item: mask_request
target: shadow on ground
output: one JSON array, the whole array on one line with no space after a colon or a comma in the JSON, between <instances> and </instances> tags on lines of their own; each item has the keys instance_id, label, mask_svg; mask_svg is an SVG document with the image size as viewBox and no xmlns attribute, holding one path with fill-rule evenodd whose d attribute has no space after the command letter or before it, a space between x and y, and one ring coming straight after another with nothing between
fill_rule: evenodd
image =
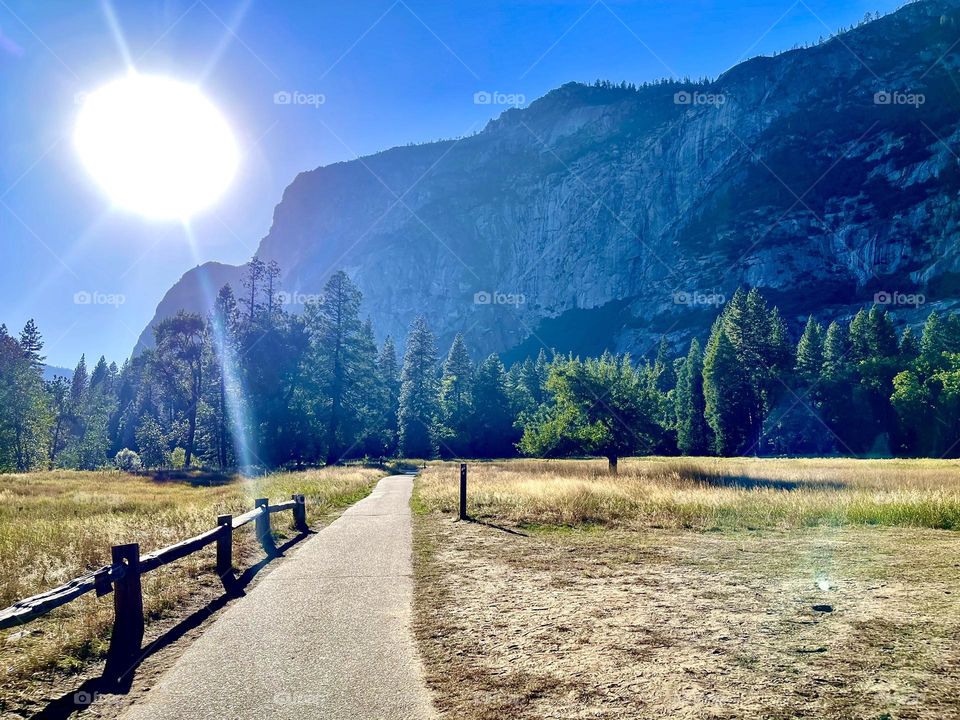
<instances>
[{"instance_id":1,"label":"shadow on ground","mask_svg":"<svg viewBox=\"0 0 960 720\"><path fill-rule=\"evenodd\" d=\"M721 474L698 471L688 473L684 472L680 473L682 478L692 483L706 486L739 488L748 490L759 489L769 489L786 491L809 490L845 490L848 486L846 482L821 480L823 481L800 481Z\"/></svg>"},{"instance_id":2,"label":"shadow on ground","mask_svg":"<svg viewBox=\"0 0 960 720\"><path fill-rule=\"evenodd\" d=\"M244 570L229 583L230 590L192 613L145 646L138 657L129 668L119 672L111 671L109 661L101 677L89 679L72 691L52 700L43 708L30 716L34 720L61 720L82 712L92 705L99 707L111 705L111 700L117 703L127 704L125 698L132 688L137 669L154 654L176 642L201 625L233 600L245 595L245 590L261 570L268 566L272 561L283 556L284 552L316 533L309 531L294 536L276 548L257 563Z\"/></svg>"}]
</instances>

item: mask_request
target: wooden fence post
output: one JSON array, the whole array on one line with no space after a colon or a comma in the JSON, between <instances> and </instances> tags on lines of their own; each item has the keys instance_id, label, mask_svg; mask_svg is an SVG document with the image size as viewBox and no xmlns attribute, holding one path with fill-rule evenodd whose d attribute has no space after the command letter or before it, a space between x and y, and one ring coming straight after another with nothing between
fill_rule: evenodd
<instances>
[{"instance_id":1,"label":"wooden fence post","mask_svg":"<svg viewBox=\"0 0 960 720\"><path fill-rule=\"evenodd\" d=\"M301 532L309 532L306 516L305 496L301 494L293 494L292 498L296 504L295 505L293 510L294 520L294 524L297 530Z\"/></svg>"},{"instance_id":2,"label":"wooden fence post","mask_svg":"<svg viewBox=\"0 0 960 720\"><path fill-rule=\"evenodd\" d=\"M272 554L276 551L272 538L269 513L265 511L255 518L255 534L263 549L268 554ZM255 508L267 508L269 504L268 498L259 498L254 501Z\"/></svg>"},{"instance_id":3,"label":"wooden fence post","mask_svg":"<svg viewBox=\"0 0 960 720\"><path fill-rule=\"evenodd\" d=\"M233 530L232 526L233 518L232 514L218 515L217 523L221 530L216 542L216 571L224 586L225 590L230 591L233 585L232 544Z\"/></svg>"},{"instance_id":4,"label":"wooden fence post","mask_svg":"<svg viewBox=\"0 0 960 720\"><path fill-rule=\"evenodd\" d=\"M108 661L105 673L112 680L118 681L132 669L131 664L140 650L144 633L143 600L140 567L139 545L135 543L112 547L112 563L125 565L124 577L114 583L114 601L115 617L108 655Z\"/></svg>"},{"instance_id":5,"label":"wooden fence post","mask_svg":"<svg viewBox=\"0 0 960 720\"><path fill-rule=\"evenodd\" d=\"M467 510L467 467L466 463L460 463L459 506L459 519L464 520L468 519Z\"/></svg>"}]
</instances>

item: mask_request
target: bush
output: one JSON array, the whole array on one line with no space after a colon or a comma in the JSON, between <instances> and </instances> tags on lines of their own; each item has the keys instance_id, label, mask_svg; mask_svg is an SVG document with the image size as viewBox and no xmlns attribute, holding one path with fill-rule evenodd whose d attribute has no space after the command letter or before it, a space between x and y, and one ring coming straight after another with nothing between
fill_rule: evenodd
<instances>
[{"instance_id":1,"label":"bush","mask_svg":"<svg viewBox=\"0 0 960 720\"><path fill-rule=\"evenodd\" d=\"M184 448L180 447L176 447L171 453L170 458L170 463L173 469L177 470L181 470L184 468L186 460L186 453Z\"/></svg>"},{"instance_id":2,"label":"bush","mask_svg":"<svg viewBox=\"0 0 960 720\"><path fill-rule=\"evenodd\" d=\"M141 470L143 465L139 456L136 452L125 447L117 453L114 459L114 465L119 470L129 472L133 472Z\"/></svg>"}]
</instances>

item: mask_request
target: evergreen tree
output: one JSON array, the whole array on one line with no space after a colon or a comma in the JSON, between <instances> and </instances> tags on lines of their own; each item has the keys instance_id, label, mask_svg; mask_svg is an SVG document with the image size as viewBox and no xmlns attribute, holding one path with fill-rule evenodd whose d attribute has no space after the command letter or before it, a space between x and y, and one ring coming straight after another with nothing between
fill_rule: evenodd
<instances>
[{"instance_id":1,"label":"evergreen tree","mask_svg":"<svg viewBox=\"0 0 960 720\"><path fill-rule=\"evenodd\" d=\"M929 389L912 371L906 370L897 374L893 380L893 392L891 396L891 402L900 420L898 449L901 454L914 455L932 451L931 437L922 430L928 425L932 409Z\"/></svg>"},{"instance_id":2,"label":"evergreen tree","mask_svg":"<svg viewBox=\"0 0 960 720\"><path fill-rule=\"evenodd\" d=\"M514 427L514 416L511 410L505 368L498 356L494 354L487 357L476 369L473 395L474 409L471 426L472 433L471 454L476 457L509 457L515 455L515 444L519 439L519 435Z\"/></svg>"},{"instance_id":3,"label":"evergreen tree","mask_svg":"<svg viewBox=\"0 0 960 720\"><path fill-rule=\"evenodd\" d=\"M86 393L89 378L88 375L85 360L85 355L82 355L73 373L71 384L70 398L74 408L79 408Z\"/></svg>"},{"instance_id":4,"label":"evergreen tree","mask_svg":"<svg viewBox=\"0 0 960 720\"><path fill-rule=\"evenodd\" d=\"M30 365L36 370L42 372L45 358L41 353L44 345L40 331L32 318L28 320L21 333L19 342L23 352Z\"/></svg>"},{"instance_id":5,"label":"evergreen tree","mask_svg":"<svg viewBox=\"0 0 960 720\"><path fill-rule=\"evenodd\" d=\"M704 455L709 451L712 440L705 416L706 410L703 383L703 355L698 341L695 337L691 342L689 351L679 371L674 398L676 411L677 437L677 448L683 455Z\"/></svg>"},{"instance_id":6,"label":"evergreen tree","mask_svg":"<svg viewBox=\"0 0 960 720\"><path fill-rule=\"evenodd\" d=\"M400 455L410 458L432 458L436 453L436 443L433 430L438 412L436 367L437 361L434 337L422 316L418 316L411 325L402 368L398 416L398 438Z\"/></svg>"},{"instance_id":7,"label":"evergreen tree","mask_svg":"<svg viewBox=\"0 0 960 720\"><path fill-rule=\"evenodd\" d=\"M378 350L371 321L367 319L363 324L357 342L351 394L356 410L353 447L344 454L348 457L372 457L384 454L383 399L386 389L382 383L378 370Z\"/></svg>"},{"instance_id":8,"label":"evergreen tree","mask_svg":"<svg viewBox=\"0 0 960 720\"><path fill-rule=\"evenodd\" d=\"M365 371L361 366L362 325L359 314L362 297L359 290L343 271L336 271L326 284L320 302L308 304L305 317L311 344L310 364L315 376L315 415L320 421L325 442L327 464L339 463L361 429L361 409L366 401L363 395L363 387L370 378L363 375Z\"/></svg>"},{"instance_id":9,"label":"evergreen tree","mask_svg":"<svg viewBox=\"0 0 960 720\"><path fill-rule=\"evenodd\" d=\"M252 324L262 306L259 299L260 295L263 291L263 284L267 271L267 266L255 255L247 265L245 276L242 281L245 293L239 302L247 308L247 322Z\"/></svg>"},{"instance_id":10,"label":"evergreen tree","mask_svg":"<svg viewBox=\"0 0 960 720\"><path fill-rule=\"evenodd\" d=\"M203 347L207 343L206 324L198 315L180 311L173 317L162 320L154 329L156 349L153 358L153 368L161 382L169 400L170 419L183 427L182 437L176 439L183 444L185 454L185 467L191 466L195 450L198 412L204 386Z\"/></svg>"},{"instance_id":11,"label":"evergreen tree","mask_svg":"<svg viewBox=\"0 0 960 720\"><path fill-rule=\"evenodd\" d=\"M92 390L106 382L109 378L109 369L104 356L101 356L93 371L90 376L89 383L89 388Z\"/></svg>"},{"instance_id":12,"label":"evergreen tree","mask_svg":"<svg viewBox=\"0 0 960 720\"><path fill-rule=\"evenodd\" d=\"M473 379L474 369L461 334L456 335L443 366L440 386L439 409L439 422L436 435L440 444L441 454L451 457L463 456L468 450L471 438L470 429L474 409L473 390Z\"/></svg>"},{"instance_id":13,"label":"evergreen tree","mask_svg":"<svg viewBox=\"0 0 960 720\"><path fill-rule=\"evenodd\" d=\"M907 326L904 330L901 336L899 344L899 356L901 366L910 366L918 359L920 352L919 342L916 337L911 327Z\"/></svg>"},{"instance_id":14,"label":"evergreen tree","mask_svg":"<svg viewBox=\"0 0 960 720\"><path fill-rule=\"evenodd\" d=\"M942 319L935 309L928 316L923 328L920 343L919 366L924 375L930 375L943 367L945 359L943 354L948 351L948 343L946 323Z\"/></svg>"},{"instance_id":15,"label":"evergreen tree","mask_svg":"<svg viewBox=\"0 0 960 720\"><path fill-rule=\"evenodd\" d=\"M653 367L652 373L656 388L665 394L676 386L677 380L669 354L669 346L665 337L661 337Z\"/></svg>"},{"instance_id":16,"label":"evergreen tree","mask_svg":"<svg viewBox=\"0 0 960 720\"><path fill-rule=\"evenodd\" d=\"M32 345L32 336L28 336L28 343L24 346L10 335L5 326L0 325L0 470L25 472L36 469L45 464L47 455L46 446L50 424L49 407L42 378L42 365L37 362L38 353L42 350L42 341L37 345Z\"/></svg>"},{"instance_id":17,"label":"evergreen tree","mask_svg":"<svg viewBox=\"0 0 960 720\"><path fill-rule=\"evenodd\" d=\"M871 357L871 343L868 314L862 309L857 312L849 326L850 360L854 365Z\"/></svg>"},{"instance_id":18,"label":"evergreen tree","mask_svg":"<svg viewBox=\"0 0 960 720\"><path fill-rule=\"evenodd\" d=\"M383 455L392 456L397 450L398 417L400 389L400 372L394 343L391 337L387 337L380 350L377 362L377 371L383 391L380 410L381 419L380 424L383 429Z\"/></svg>"},{"instance_id":19,"label":"evergreen tree","mask_svg":"<svg viewBox=\"0 0 960 720\"><path fill-rule=\"evenodd\" d=\"M703 379L705 418L713 433L713 451L722 456L735 455L749 450L752 435L751 414L755 405L755 399L748 371L742 364L722 322L717 322L711 334L704 359Z\"/></svg>"},{"instance_id":20,"label":"evergreen tree","mask_svg":"<svg viewBox=\"0 0 960 720\"><path fill-rule=\"evenodd\" d=\"M796 376L800 383L808 387L814 386L819 380L823 370L824 356L824 343L822 326L810 316L807 322L802 336L797 346L795 370Z\"/></svg>"}]
</instances>

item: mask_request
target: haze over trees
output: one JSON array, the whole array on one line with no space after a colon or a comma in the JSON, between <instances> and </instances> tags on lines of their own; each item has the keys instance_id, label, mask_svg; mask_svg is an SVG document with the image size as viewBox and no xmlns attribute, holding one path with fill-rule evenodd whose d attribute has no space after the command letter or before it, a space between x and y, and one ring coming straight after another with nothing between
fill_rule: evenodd
<instances>
[{"instance_id":1,"label":"haze over trees","mask_svg":"<svg viewBox=\"0 0 960 720\"><path fill-rule=\"evenodd\" d=\"M461 335L441 357L433 334L422 316L412 323L401 360L393 338L378 345L372 324L361 316L362 294L343 271L332 274L319 297L298 314L287 312L275 287L280 268L254 259L249 265L239 299L228 285L220 290L209 318L181 312L155 326L155 347L118 366L101 357L91 368L82 356L71 377L43 381L43 339L32 319L16 337L0 325L0 471L17 472L48 468L96 469L113 465L130 470L192 466L223 470L313 466L367 457L479 457L600 455L616 470L618 458L632 454L960 456L960 317L931 313L921 331L897 331L885 310L876 306L824 327L811 317L795 342L780 315L757 290L737 291L716 318L708 338L695 339L676 358L665 341L646 359L606 353L597 359L557 355L547 350L507 368L496 354L477 361Z\"/></svg>"}]
</instances>

